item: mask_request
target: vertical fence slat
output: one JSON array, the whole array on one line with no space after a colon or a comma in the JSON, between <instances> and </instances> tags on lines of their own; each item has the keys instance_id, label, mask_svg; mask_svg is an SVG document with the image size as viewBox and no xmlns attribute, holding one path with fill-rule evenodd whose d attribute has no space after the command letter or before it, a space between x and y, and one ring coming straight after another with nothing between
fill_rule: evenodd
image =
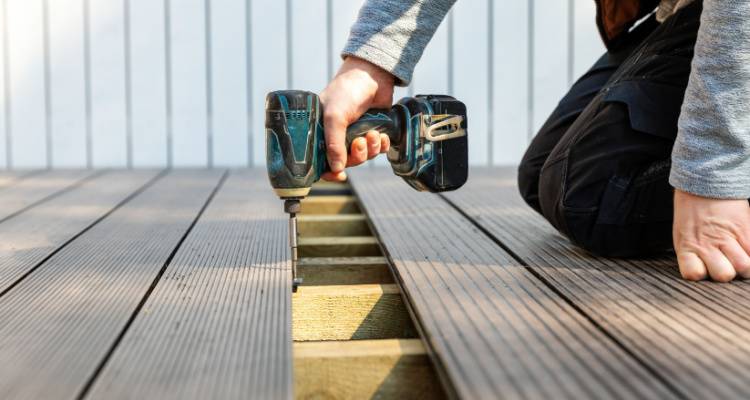
<instances>
[{"instance_id":1,"label":"vertical fence slat","mask_svg":"<svg viewBox=\"0 0 750 400\"><path fill-rule=\"evenodd\" d=\"M331 25L332 33L332 43L331 60L332 70L334 74L339 68L341 64L341 59L340 54L343 49L349 34L350 28L355 21L359 10L364 1L362 0L332 0L332 12L333 12Z\"/></svg>"},{"instance_id":2,"label":"vertical fence slat","mask_svg":"<svg viewBox=\"0 0 750 400\"><path fill-rule=\"evenodd\" d=\"M448 89L448 39L448 23L446 17L437 30L424 52L420 61L415 69L412 84L414 94L442 94L447 93Z\"/></svg>"},{"instance_id":3,"label":"vertical fence slat","mask_svg":"<svg viewBox=\"0 0 750 400\"><path fill-rule=\"evenodd\" d=\"M92 150L94 167L124 167L127 163L125 65L124 38L124 15L122 3L103 0L90 0L90 10L91 92Z\"/></svg>"},{"instance_id":4,"label":"vertical fence slat","mask_svg":"<svg viewBox=\"0 0 750 400\"><path fill-rule=\"evenodd\" d=\"M9 60L8 56L7 35L7 0L0 0L0 168L9 168L9 160L8 156L9 148L7 145L9 141L10 129L10 122L9 113L11 104L9 86L9 71L8 66Z\"/></svg>"},{"instance_id":5,"label":"vertical fence slat","mask_svg":"<svg viewBox=\"0 0 750 400\"><path fill-rule=\"evenodd\" d=\"M487 152L488 140L487 109L488 93L486 80L488 63L487 57L488 29L486 17L478 18L487 15L487 0L458 1L454 8L453 65L453 78L454 82L453 95L465 103L469 113L469 144L470 164L480 165L488 163Z\"/></svg>"},{"instance_id":6,"label":"vertical fence slat","mask_svg":"<svg viewBox=\"0 0 750 400\"><path fill-rule=\"evenodd\" d=\"M131 85L130 89L132 105L131 115L132 137L132 159L134 167L159 167L167 165L167 147L166 74L165 67L166 59L165 28L164 24L165 10L161 1L147 0L130 0Z\"/></svg>"},{"instance_id":7,"label":"vertical fence slat","mask_svg":"<svg viewBox=\"0 0 750 400\"><path fill-rule=\"evenodd\" d=\"M218 166L239 166L247 164L246 138L247 126L246 111L247 107L246 86L246 76L245 7L244 0L225 0L212 2L212 33L211 38L212 60L212 77L213 101L213 152L214 164Z\"/></svg>"},{"instance_id":8,"label":"vertical fence slat","mask_svg":"<svg viewBox=\"0 0 750 400\"><path fill-rule=\"evenodd\" d=\"M529 28L528 5L524 2L511 2L501 6L496 3L493 12L494 27L493 31L494 60L493 64L494 70L494 119L493 162L498 165L518 164L527 145L529 103L528 78L530 73L528 61L529 38L526 34Z\"/></svg>"},{"instance_id":9,"label":"vertical fence slat","mask_svg":"<svg viewBox=\"0 0 750 400\"><path fill-rule=\"evenodd\" d=\"M534 54L533 77L534 81L533 98L533 133L538 130L555 107L568 88L568 17L568 3L560 0L535 0L534 15L534 41L533 48Z\"/></svg>"},{"instance_id":10,"label":"vertical fence slat","mask_svg":"<svg viewBox=\"0 0 750 400\"><path fill-rule=\"evenodd\" d=\"M49 1L50 79L51 131L52 167L86 167L86 113L83 27L84 23L83 10L79 3L72 7L70 2Z\"/></svg>"},{"instance_id":11,"label":"vertical fence slat","mask_svg":"<svg viewBox=\"0 0 750 400\"><path fill-rule=\"evenodd\" d=\"M326 58L329 53L327 49L327 31L321 24L326 22L326 0L308 0L304 1L292 1L291 48L293 59L291 66L293 89L307 90L319 93L325 86L328 80L327 62Z\"/></svg>"},{"instance_id":12,"label":"vertical fence slat","mask_svg":"<svg viewBox=\"0 0 750 400\"><path fill-rule=\"evenodd\" d=\"M11 114L7 117L11 118L12 148L12 167L41 167L46 164L45 149L45 123L44 98L45 94L44 81L43 23L42 2L38 0L33 1L23 0L8 0L7 28L8 32L9 84L12 101Z\"/></svg>"},{"instance_id":13,"label":"vertical fence slat","mask_svg":"<svg viewBox=\"0 0 750 400\"><path fill-rule=\"evenodd\" d=\"M586 1L575 1L574 49L573 74L575 80L585 73L606 50L601 40L597 29L595 20L596 8L594 2Z\"/></svg>"},{"instance_id":14,"label":"vertical fence slat","mask_svg":"<svg viewBox=\"0 0 750 400\"><path fill-rule=\"evenodd\" d=\"M206 72L205 9L204 0L182 0L171 2L171 30L169 39L171 48L171 89L173 140L172 145L173 163L174 167L187 166L206 166L208 162L207 151L208 118L207 113Z\"/></svg>"},{"instance_id":15,"label":"vertical fence slat","mask_svg":"<svg viewBox=\"0 0 750 400\"><path fill-rule=\"evenodd\" d=\"M275 1L271 2L253 2L251 29L253 68L252 72L253 86L253 154L256 165L265 165L265 148L264 111L265 95L270 91L274 90L285 89L287 84L286 61L286 31L283 23L286 17L286 1ZM267 60L275 60L271 63Z\"/></svg>"}]
</instances>

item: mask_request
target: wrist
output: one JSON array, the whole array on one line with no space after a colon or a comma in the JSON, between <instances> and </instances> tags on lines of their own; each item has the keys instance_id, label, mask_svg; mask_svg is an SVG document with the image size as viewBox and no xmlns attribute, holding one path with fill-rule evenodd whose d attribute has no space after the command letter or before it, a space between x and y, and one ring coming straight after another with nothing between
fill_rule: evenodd
<instances>
[{"instance_id":1,"label":"wrist","mask_svg":"<svg viewBox=\"0 0 750 400\"><path fill-rule=\"evenodd\" d=\"M380 87L385 86L394 87L396 78L395 76L379 66L368 61L354 56L349 55L346 56L338 74L351 71L355 71L363 74L370 78L372 81Z\"/></svg>"}]
</instances>

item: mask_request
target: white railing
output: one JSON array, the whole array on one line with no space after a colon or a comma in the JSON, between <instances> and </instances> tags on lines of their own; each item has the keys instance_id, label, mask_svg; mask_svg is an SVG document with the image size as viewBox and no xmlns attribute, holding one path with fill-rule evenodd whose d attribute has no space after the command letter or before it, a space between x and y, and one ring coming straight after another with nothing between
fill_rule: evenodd
<instances>
[{"instance_id":1,"label":"white railing","mask_svg":"<svg viewBox=\"0 0 750 400\"><path fill-rule=\"evenodd\" d=\"M0 0L0 102L0 168L55 167L240 166L264 164L263 101L267 91L291 87L319 91L341 62L338 55L362 1L335 0ZM432 92L453 94L468 105L471 162L477 165L517 163L528 141L576 76L584 72L603 51L593 24L594 5L592 0L460 0L437 32L418 67L412 85L397 91L397 98L409 94Z\"/></svg>"}]
</instances>

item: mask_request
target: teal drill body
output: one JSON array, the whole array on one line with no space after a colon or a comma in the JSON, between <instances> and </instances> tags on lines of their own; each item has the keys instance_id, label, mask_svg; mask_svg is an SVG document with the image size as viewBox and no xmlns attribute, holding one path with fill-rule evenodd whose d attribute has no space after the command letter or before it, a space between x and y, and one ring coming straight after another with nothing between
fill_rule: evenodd
<instances>
[{"instance_id":1,"label":"teal drill body","mask_svg":"<svg viewBox=\"0 0 750 400\"><path fill-rule=\"evenodd\" d=\"M374 130L389 136L391 145L386 155L395 174L401 177L414 188L421 191L440 192L454 190L460 187L466 182L468 175L467 118L465 104L449 96L421 95L402 99L389 109L370 109L359 119L347 128L346 137L347 151L356 138L365 136L368 131ZM293 286L295 290L300 281L296 279L296 215L299 211L299 200L308 195L311 187L329 167L326 157L326 147L321 104L318 96L310 91L284 90L268 93L265 104L266 116L265 122L267 169L270 182L277 195L285 201L285 211L290 214L290 242L292 253Z\"/></svg>"}]
</instances>

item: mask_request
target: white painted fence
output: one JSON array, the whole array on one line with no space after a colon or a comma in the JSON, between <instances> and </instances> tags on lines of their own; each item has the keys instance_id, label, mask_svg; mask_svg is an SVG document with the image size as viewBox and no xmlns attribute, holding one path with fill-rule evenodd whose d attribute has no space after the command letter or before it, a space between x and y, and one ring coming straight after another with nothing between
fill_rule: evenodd
<instances>
[{"instance_id":1,"label":"white painted fence","mask_svg":"<svg viewBox=\"0 0 750 400\"><path fill-rule=\"evenodd\" d=\"M266 91L291 88L319 91L341 63L338 55L362 1L352 0L0 0L0 168L55 167L240 166L264 164L263 104ZM452 94L466 103L469 111L470 157L474 165L518 163L528 141L575 78L585 71L603 51L594 26L594 5L592 0L460 0L440 27L418 67L411 87L399 89L395 97L427 92Z\"/></svg>"}]
</instances>

